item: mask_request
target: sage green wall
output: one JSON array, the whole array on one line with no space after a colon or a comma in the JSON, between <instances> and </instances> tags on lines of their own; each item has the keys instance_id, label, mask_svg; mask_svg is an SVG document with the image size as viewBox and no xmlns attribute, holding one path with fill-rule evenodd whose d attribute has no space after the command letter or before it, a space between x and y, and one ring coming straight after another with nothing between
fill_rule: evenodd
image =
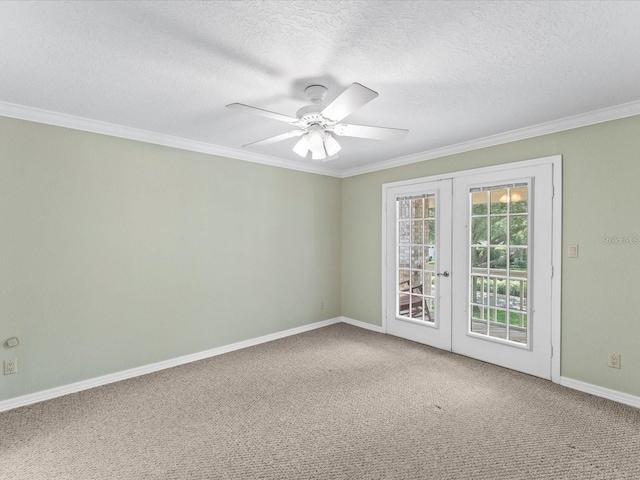
<instances>
[{"instance_id":1,"label":"sage green wall","mask_svg":"<svg viewBox=\"0 0 640 480\"><path fill-rule=\"evenodd\" d=\"M640 396L640 385L634 372L640 368L640 327L635 301L639 287L640 245L603 245L602 236L639 235L640 117L633 117L341 180L7 118L0 118L0 342L17 335L22 343L13 350L0 346L0 360L18 357L19 374L0 377L1 400L224 345L341 315L381 326L381 187L383 183L558 154L563 156L563 237L562 376ZM606 368L608 352L622 353L622 370ZM566 245L580 244L580 259L566 259Z\"/></svg>"},{"instance_id":2,"label":"sage green wall","mask_svg":"<svg viewBox=\"0 0 640 480\"><path fill-rule=\"evenodd\" d=\"M559 154L563 156L563 227L561 376L635 395L640 395L640 384L637 373L640 369L640 314L638 308L638 297L640 290L640 245L604 245L602 236L640 236L640 117L632 117L391 169L344 179L342 194L342 233L343 251L342 274L342 316L381 326L381 214L382 184L397 181ZM621 354L621 370L607 368L608 352ZM579 244L580 256L576 259L566 258L567 244Z\"/></svg>"},{"instance_id":3,"label":"sage green wall","mask_svg":"<svg viewBox=\"0 0 640 480\"><path fill-rule=\"evenodd\" d=\"M18 357L19 374L0 377L1 400L221 346L339 316L341 305L341 179L327 177L1 117L0 122L0 343L15 335L21 340L17 348L0 347L0 360Z\"/></svg>"}]
</instances>

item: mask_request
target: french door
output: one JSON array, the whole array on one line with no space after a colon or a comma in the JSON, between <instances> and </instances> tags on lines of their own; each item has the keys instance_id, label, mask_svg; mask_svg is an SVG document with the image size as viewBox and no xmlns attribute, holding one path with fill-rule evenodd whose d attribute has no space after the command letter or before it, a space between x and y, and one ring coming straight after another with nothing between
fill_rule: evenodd
<instances>
[{"instance_id":1,"label":"french door","mask_svg":"<svg viewBox=\"0 0 640 480\"><path fill-rule=\"evenodd\" d=\"M387 258L387 319L387 332L391 334L447 350L451 350L451 254L452 182L449 178L437 181L389 189L387 197L386 214L388 225L386 230Z\"/></svg>"},{"instance_id":2,"label":"french door","mask_svg":"<svg viewBox=\"0 0 640 480\"><path fill-rule=\"evenodd\" d=\"M542 164L471 171L445 178L385 186L385 329L391 334L544 378L551 378L552 338L553 164Z\"/></svg>"},{"instance_id":3,"label":"french door","mask_svg":"<svg viewBox=\"0 0 640 480\"><path fill-rule=\"evenodd\" d=\"M455 276L452 280L454 292L453 315L457 320L452 332L452 350L461 354L547 379L551 378L552 260L552 205L553 189L551 164L457 178L454 187L454 239L453 248L456 252Z\"/></svg>"}]
</instances>

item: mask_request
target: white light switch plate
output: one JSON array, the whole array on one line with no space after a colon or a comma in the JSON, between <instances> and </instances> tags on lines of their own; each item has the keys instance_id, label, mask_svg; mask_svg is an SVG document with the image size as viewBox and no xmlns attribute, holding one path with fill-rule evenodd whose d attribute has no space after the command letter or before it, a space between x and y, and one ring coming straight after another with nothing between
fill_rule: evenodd
<instances>
[{"instance_id":1,"label":"white light switch plate","mask_svg":"<svg viewBox=\"0 0 640 480\"><path fill-rule=\"evenodd\" d=\"M577 244L571 244L569 245L568 246L568 258L578 258L579 254L579 248Z\"/></svg>"}]
</instances>

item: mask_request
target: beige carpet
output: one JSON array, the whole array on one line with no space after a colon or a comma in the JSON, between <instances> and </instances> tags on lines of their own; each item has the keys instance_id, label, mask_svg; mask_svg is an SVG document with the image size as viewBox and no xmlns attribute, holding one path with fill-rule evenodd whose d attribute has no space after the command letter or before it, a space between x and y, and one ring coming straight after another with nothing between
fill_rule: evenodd
<instances>
[{"instance_id":1,"label":"beige carpet","mask_svg":"<svg viewBox=\"0 0 640 480\"><path fill-rule=\"evenodd\" d=\"M640 411L528 376L407 341L340 324L176 368L0 414L0 478L9 480L108 479L571 479L640 479Z\"/></svg>"}]
</instances>

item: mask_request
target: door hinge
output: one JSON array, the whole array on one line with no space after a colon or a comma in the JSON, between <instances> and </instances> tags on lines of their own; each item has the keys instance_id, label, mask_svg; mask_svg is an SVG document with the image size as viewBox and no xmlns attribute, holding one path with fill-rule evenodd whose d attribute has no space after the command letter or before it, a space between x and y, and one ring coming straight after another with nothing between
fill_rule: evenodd
<instances>
[{"instance_id":1,"label":"door hinge","mask_svg":"<svg viewBox=\"0 0 640 480\"><path fill-rule=\"evenodd\" d=\"M551 345L551 357L553 357L554 352L553 345Z\"/></svg>"}]
</instances>

